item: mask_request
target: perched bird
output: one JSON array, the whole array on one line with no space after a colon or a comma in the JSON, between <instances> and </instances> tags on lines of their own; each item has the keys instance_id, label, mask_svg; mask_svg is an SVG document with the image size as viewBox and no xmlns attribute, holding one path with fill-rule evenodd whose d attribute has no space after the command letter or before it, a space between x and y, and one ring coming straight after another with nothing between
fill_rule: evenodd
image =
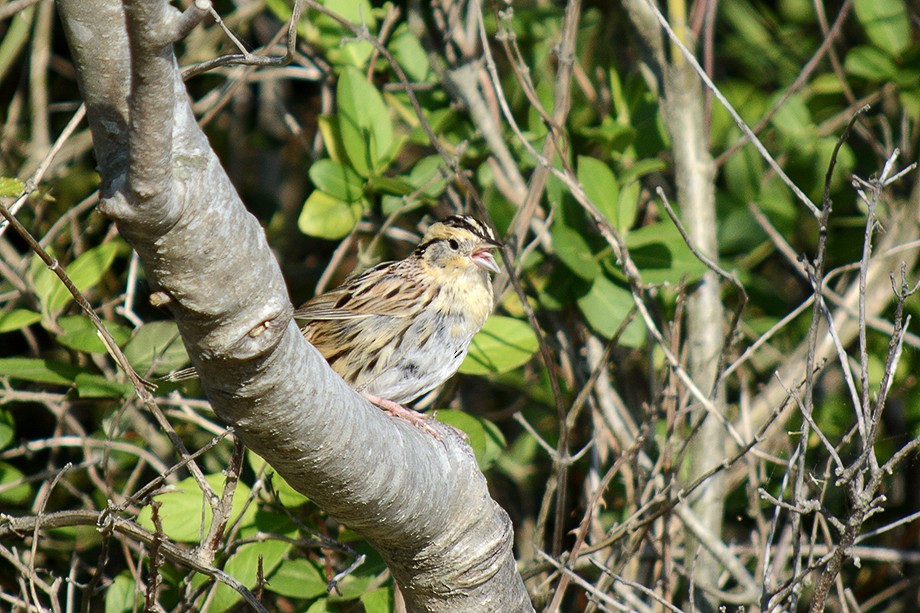
<instances>
[{"instance_id":1,"label":"perched bird","mask_svg":"<svg viewBox=\"0 0 920 613\"><path fill-rule=\"evenodd\" d=\"M502 245L489 227L470 216L451 216L432 224L410 256L402 260L381 263L347 279L341 286L313 298L294 312L295 319L306 321L302 331L306 339L317 348L331 366L351 387L388 412L417 425L439 438L420 413L402 406L440 385L455 373L464 359L473 336L481 329L492 309L493 292L489 272L500 272L491 252ZM179 381L198 376L196 369L192 367L170 374L166 380Z\"/></svg>"},{"instance_id":2,"label":"perched bird","mask_svg":"<svg viewBox=\"0 0 920 613\"><path fill-rule=\"evenodd\" d=\"M491 251L501 245L489 227L470 216L450 216L431 225L412 254L402 260L382 263L347 279L342 285L314 298L295 311L294 318L306 322L302 329L305 338L319 350L331 366L351 387L388 412L433 432L419 413L402 406L439 386L456 372L464 359L473 336L481 329L492 309L493 292L489 272L500 272Z\"/></svg>"}]
</instances>

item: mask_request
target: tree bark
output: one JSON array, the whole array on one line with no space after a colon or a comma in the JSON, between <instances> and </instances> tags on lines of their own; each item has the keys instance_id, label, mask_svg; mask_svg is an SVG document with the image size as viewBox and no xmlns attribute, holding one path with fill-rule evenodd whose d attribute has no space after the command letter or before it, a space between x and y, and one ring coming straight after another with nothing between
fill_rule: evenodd
<instances>
[{"instance_id":1,"label":"tree bark","mask_svg":"<svg viewBox=\"0 0 920 613\"><path fill-rule=\"evenodd\" d=\"M58 4L84 96L102 183L101 211L113 219L140 256L152 288L167 302L214 410L251 449L267 460L287 481L338 520L361 534L381 552L404 596L408 611L533 610L512 555L513 530L507 515L491 498L469 446L451 429L439 425L441 442L416 427L389 417L346 386L297 330L282 274L257 221L246 210L195 120L171 45L182 32L182 13L160 0L59 0Z\"/></svg>"}]
</instances>

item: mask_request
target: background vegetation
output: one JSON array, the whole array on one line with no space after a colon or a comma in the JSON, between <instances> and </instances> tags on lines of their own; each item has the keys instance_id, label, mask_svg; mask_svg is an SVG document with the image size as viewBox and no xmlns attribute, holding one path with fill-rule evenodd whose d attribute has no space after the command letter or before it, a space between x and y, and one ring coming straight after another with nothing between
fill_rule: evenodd
<instances>
[{"instance_id":1,"label":"background vegetation","mask_svg":"<svg viewBox=\"0 0 920 613\"><path fill-rule=\"evenodd\" d=\"M920 432L916 337L910 327L920 222L920 186L913 170L920 133L920 12L902 0L669 3L665 17L717 88L700 88L690 61L667 36L645 2L399 3L340 0L306 4L292 63L261 68L248 52L280 58L292 6L283 0L215 4L227 31L207 20L176 47L197 115L246 203L263 224L297 303L337 283L351 270L408 254L424 221L463 210L490 219L508 244L509 272L497 278L498 306L458 376L423 404L466 431L495 498L513 518L519 564L536 608L562 611L715 609L911 611L920 606L920 476L914 451ZM0 4L1 185L3 201L84 293L136 370L158 385L155 394L171 431L146 412L73 297L19 235L0 228L0 608L86 608L116 612L147 608L221 611L244 605L232 577L274 611L391 611L393 583L378 553L286 485L218 423L196 383L158 380L188 362L175 326L154 305L135 255L95 207L97 180L70 58L50 1ZM712 174L698 176L714 190L716 252L695 240L684 197L686 131L675 130L677 91L700 109L700 138L689 146L711 154ZM709 282L725 310L711 312L707 327L721 339L708 380L692 363L701 353L690 327L692 297ZM209 542L222 575L195 573L166 549ZM205 498L228 493L215 530ZM175 441L194 452L204 478L195 480ZM48 516L25 533L8 519ZM718 491L719 506L693 502L707 491ZM200 65L231 53L244 57Z\"/></svg>"}]
</instances>

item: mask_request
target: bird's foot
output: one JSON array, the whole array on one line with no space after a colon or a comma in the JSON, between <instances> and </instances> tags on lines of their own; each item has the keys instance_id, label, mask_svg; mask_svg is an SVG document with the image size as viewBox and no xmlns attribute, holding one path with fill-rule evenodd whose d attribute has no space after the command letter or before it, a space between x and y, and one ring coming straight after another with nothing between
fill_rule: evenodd
<instances>
[{"instance_id":1,"label":"bird's foot","mask_svg":"<svg viewBox=\"0 0 920 613\"><path fill-rule=\"evenodd\" d=\"M363 395L371 402L383 409L389 414L408 422L418 427L432 435L437 440L442 440L441 435L428 423L429 419L421 413L393 401L381 398L372 394L364 393Z\"/></svg>"}]
</instances>

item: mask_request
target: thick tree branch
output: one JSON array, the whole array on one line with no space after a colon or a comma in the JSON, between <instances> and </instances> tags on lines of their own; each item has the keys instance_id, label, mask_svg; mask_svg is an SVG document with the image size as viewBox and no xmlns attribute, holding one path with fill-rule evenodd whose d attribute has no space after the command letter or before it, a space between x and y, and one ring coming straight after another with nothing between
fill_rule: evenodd
<instances>
[{"instance_id":1,"label":"thick tree branch","mask_svg":"<svg viewBox=\"0 0 920 613\"><path fill-rule=\"evenodd\" d=\"M164 2L126 0L124 13L116 1L59 0L87 106L106 191L101 206L139 253L151 284L172 313L217 415L235 428L241 440L270 463L286 480L339 520L366 537L381 552L403 592L409 610L466 611L486 605L491 610L532 610L511 553L512 533L509 519L490 497L469 447L453 431L441 426L444 441L438 441L417 428L391 418L362 399L332 372L317 351L305 342L293 320L284 280L257 221L248 213L195 122L170 44L180 14Z\"/></svg>"}]
</instances>

